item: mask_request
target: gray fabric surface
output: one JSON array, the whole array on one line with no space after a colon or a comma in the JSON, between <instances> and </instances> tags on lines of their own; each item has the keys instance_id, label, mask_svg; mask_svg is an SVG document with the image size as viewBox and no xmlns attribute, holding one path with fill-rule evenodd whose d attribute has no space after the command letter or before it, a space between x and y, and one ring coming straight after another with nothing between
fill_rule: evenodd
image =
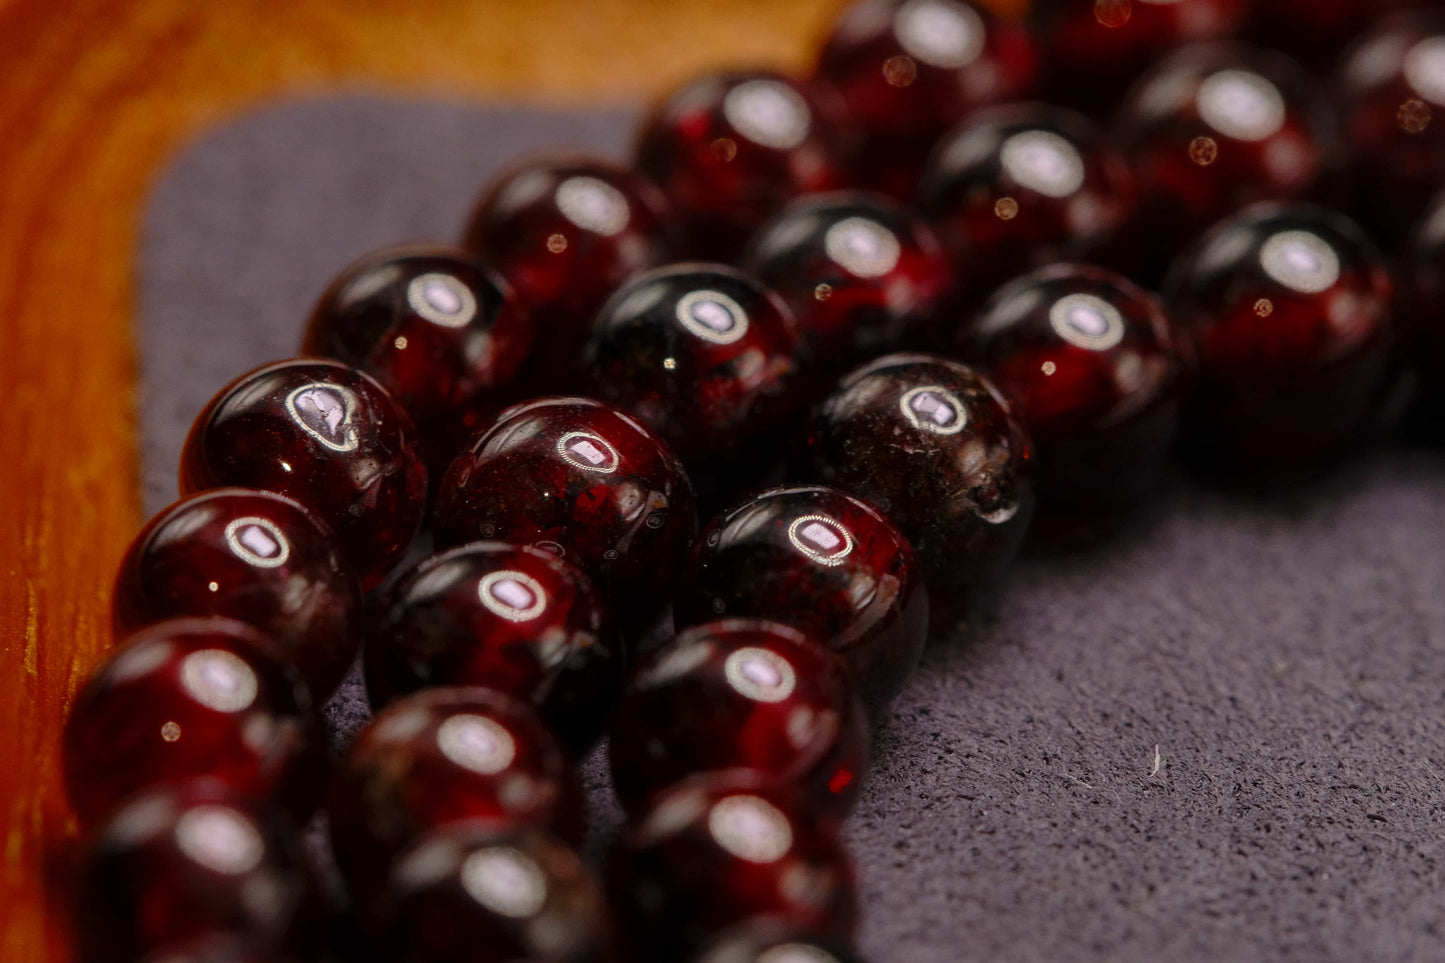
<instances>
[{"instance_id":1,"label":"gray fabric surface","mask_svg":"<svg viewBox=\"0 0 1445 963\"><path fill-rule=\"evenodd\" d=\"M1192 960L1424 960L1445 958L1440 866L1445 854L1445 461L1437 454L1398 448L1379 452L1307 492L1250 501L1175 482L1133 530L1089 556L1024 561L991 615L933 647L878 740L871 781L850 827L865 907L862 947L873 961ZM293 352L309 302L350 257L387 242L453 238L480 183L503 162L534 149L575 146L617 154L629 140L629 113L504 110L354 97L288 104L238 119L185 150L157 185L146 222L140 292L145 506L154 511L173 498L175 460L191 417L222 383L249 367ZM353 682L328 709L339 733L364 719L365 699ZM586 776L603 825L616 820L597 759Z\"/></svg>"}]
</instances>

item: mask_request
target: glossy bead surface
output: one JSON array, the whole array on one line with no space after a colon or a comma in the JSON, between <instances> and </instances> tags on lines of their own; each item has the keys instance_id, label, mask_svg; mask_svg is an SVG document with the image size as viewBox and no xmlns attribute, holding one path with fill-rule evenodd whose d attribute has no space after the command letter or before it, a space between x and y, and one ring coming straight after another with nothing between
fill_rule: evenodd
<instances>
[{"instance_id":1,"label":"glossy bead surface","mask_svg":"<svg viewBox=\"0 0 1445 963\"><path fill-rule=\"evenodd\" d=\"M803 470L813 478L866 499L886 515L912 543L928 582L935 624L968 601L978 590L994 583L1012 563L1028 527L1034 508L1033 458L1026 430L994 385L973 367L927 355L900 354L883 357L848 374L820 406L806 436Z\"/></svg>"},{"instance_id":2,"label":"glossy bead surface","mask_svg":"<svg viewBox=\"0 0 1445 963\"><path fill-rule=\"evenodd\" d=\"M814 82L844 102L846 121L858 137L850 165L858 184L903 200L912 197L921 168L935 142L949 129L980 106L1019 99L1033 91L1039 67L1035 43L1021 22L993 15L988 5L962 0L860 0L841 14L819 57Z\"/></svg>"},{"instance_id":3,"label":"glossy bead surface","mask_svg":"<svg viewBox=\"0 0 1445 963\"><path fill-rule=\"evenodd\" d=\"M862 963L862 959L851 949L846 940L807 932L772 920L761 919L740 924L713 940L696 956L689 958L692 963Z\"/></svg>"},{"instance_id":4,"label":"glossy bead surface","mask_svg":"<svg viewBox=\"0 0 1445 963\"><path fill-rule=\"evenodd\" d=\"M410 419L374 379L337 361L293 360L270 364L250 372L222 389L195 421L182 453L180 482L183 494L229 486L266 489L291 497L315 513L337 536L345 556L369 588L377 583L417 533L425 509L427 477Z\"/></svg>"},{"instance_id":5,"label":"glossy bead surface","mask_svg":"<svg viewBox=\"0 0 1445 963\"><path fill-rule=\"evenodd\" d=\"M398 858L390 879L384 912L389 959L402 963L511 963L522 960L555 963L601 963L613 959L611 923L600 888L576 853L535 829L503 833L464 823L431 833Z\"/></svg>"},{"instance_id":6,"label":"glossy bead surface","mask_svg":"<svg viewBox=\"0 0 1445 963\"><path fill-rule=\"evenodd\" d=\"M625 810L634 817L642 817L659 794L687 777L706 772L746 770L796 789L813 812L843 817L856 802L867 760L868 739L862 712L841 661L812 640L784 625L751 619L728 619L686 630L637 667L621 699L610 729L609 754L614 785Z\"/></svg>"},{"instance_id":7,"label":"glossy bead surface","mask_svg":"<svg viewBox=\"0 0 1445 963\"><path fill-rule=\"evenodd\" d=\"M751 240L743 261L745 270L779 294L789 305L814 362L827 366L862 361L906 342L913 346L937 341L941 309L953 286L953 268L938 238L925 222L894 202L875 194L841 193L802 198L791 204Z\"/></svg>"},{"instance_id":8,"label":"glossy bead surface","mask_svg":"<svg viewBox=\"0 0 1445 963\"><path fill-rule=\"evenodd\" d=\"M569 842L579 843L583 827L580 794L566 756L525 703L480 687L427 689L390 704L363 730L338 766L327 803L331 834L340 867L363 900L375 896L395 855L428 833L448 824L471 821L500 831L532 826L550 831Z\"/></svg>"},{"instance_id":9,"label":"glossy bead surface","mask_svg":"<svg viewBox=\"0 0 1445 963\"><path fill-rule=\"evenodd\" d=\"M1103 255L1134 210L1135 190L1129 167L1090 120L1072 112L1035 103L984 109L940 142L918 187L921 207L952 253L964 299L975 303L1000 283L1030 267L1065 259L1085 259Z\"/></svg>"},{"instance_id":10,"label":"glossy bead surface","mask_svg":"<svg viewBox=\"0 0 1445 963\"><path fill-rule=\"evenodd\" d=\"M84 854L79 882L76 933L80 958L90 963L128 963L194 938L231 934L264 951L294 950L300 955L314 949L326 915L293 827L277 815L211 781L198 781L157 787L133 797L100 826Z\"/></svg>"},{"instance_id":11,"label":"glossy bead surface","mask_svg":"<svg viewBox=\"0 0 1445 963\"><path fill-rule=\"evenodd\" d=\"M845 659L864 702L875 718L901 689L918 663L927 635L929 599L909 542L876 508L837 489L809 486L772 489L758 494L715 519L698 537L683 576L673 611L678 627L689 627L720 618L757 618L790 625Z\"/></svg>"},{"instance_id":12,"label":"glossy bead surface","mask_svg":"<svg viewBox=\"0 0 1445 963\"><path fill-rule=\"evenodd\" d=\"M1199 453L1232 475L1268 474L1308 463L1336 451L1362 429L1383 387L1395 334L1391 313L1392 285L1378 252L1355 224L1342 216L1309 205L1259 205L1220 223L1174 266L1165 297L1172 317L1194 341L1199 372L1188 430Z\"/></svg>"},{"instance_id":13,"label":"glossy bead surface","mask_svg":"<svg viewBox=\"0 0 1445 963\"><path fill-rule=\"evenodd\" d=\"M747 778L714 774L693 779L663 796L646 816L623 836L609 861L609 891L626 930L648 951L635 955L640 959L677 959L696 949L708 937L745 920L765 916L799 928L845 937L852 933L858 912L852 864L831 826L802 809L794 797Z\"/></svg>"},{"instance_id":14,"label":"glossy bead surface","mask_svg":"<svg viewBox=\"0 0 1445 963\"><path fill-rule=\"evenodd\" d=\"M265 491L221 488L187 497L162 510L137 536L120 565L113 595L112 618L116 638L123 638L144 627L166 619L185 616L223 616L245 622L261 631L275 650L296 667L319 700L331 693L350 667L356 652L360 627L361 591L355 575L340 561L334 536L312 513L290 499Z\"/></svg>"},{"instance_id":15,"label":"glossy bead surface","mask_svg":"<svg viewBox=\"0 0 1445 963\"><path fill-rule=\"evenodd\" d=\"M302 679L273 655L264 636L251 627L228 619L176 619L156 624L128 641L99 668L73 703L65 728L65 776L72 804L83 823L94 823L139 789L170 781L205 775L239 793L282 800L297 818L305 819L321 796L325 770L324 735Z\"/></svg>"},{"instance_id":16,"label":"glossy bead surface","mask_svg":"<svg viewBox=\"0 0 1445 963\"><path fill-rule=\"evenodd\" d=\"M960 332L960 355L983 368L1014 401L1036 444L1039 491L1043 503L1078 508L1122 508L1136 502L1154 485L1170 453L1177 430L1189 355L1183 336L1172 326L1156 297L1104 268L1055 264L1007 283Z\"/></svg>"},{"instance_id":17,"label":"glossy bead surface","mask_svg":"<svg viewBox=\"0 0 1445 963\"><path fill-rule=\"evenodd\" d=\"M423 561L390 588L377 605L376 623L369 633L364 661L368 691L374 707L424 687L440 685L482 685L532 703L542 720L574 754L580 754L596 740L623 680L623 658L604 615L602 601L585 575L573 565L542 549L479 541Z\"/></svg>"},{"instance_id":18,"label":"glossy bead surface","mask_svg":"<svg viewBox=\"0 0 1445 963\"><path fill-rule=\"evenodd\" d=\"M838 189L845 184L835 156L836 144L832 123L802 84L772 71L737 71L705 75L672 92L644 118L636 150L636 166L664 191L673 204L692 256L727 260L737 253L745 239L788 201L801 194Z\"/></svg>"},{"instance_id":19,"label":"glossy bead surface","mask_svg":"<svg viewBox=\"0 0 1445 963\"><path fill-rule=\"evenodd\" d=\"M530 384L564 385L577 368L589 323L604 300L632 275L662 262L678 245L670 207L657 187L633 171L596 158L532 160L513 167L491 184L470 217L464 244L504 275L531 316L537 336L534 364L529 365Z\"/></svg>"}]
</instances>

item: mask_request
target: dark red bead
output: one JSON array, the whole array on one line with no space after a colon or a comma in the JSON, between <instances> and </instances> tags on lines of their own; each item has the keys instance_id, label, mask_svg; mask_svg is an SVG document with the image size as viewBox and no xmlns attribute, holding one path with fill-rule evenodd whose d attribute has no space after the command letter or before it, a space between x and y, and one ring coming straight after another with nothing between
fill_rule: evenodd
<instances>
[{"instance_id":1,"label":"dark red bead","mask_svg":"<svg viewBox=\"0 0 1445 963\"><path fill-rule=\"evenodd\" d=\"M88 963L129 963L189 940L229 934L259 951L304 956L316 950L327 915L293 827L277 814L211 781L193 781L153 788L130 799L97 830L84 856L78 891L76 935L80 958Z\"/></svg>"},{"instance_id":2,"label":"dark red bead","mask_svg":"<svg viewBox=\"0 0 1445 963\"><path fill-rule=\"evenodd\" d=\"M800 405L800 344L795 319L779 297L746 275L722 265L683 264L661 268L635 278L609 299L596 318L585 355L588 374L600 397L635 416L658 432L694 472L732 462L744 448L754 448L765 438L786 432Z\"/></svg>"},{"instance_id":3,"label":"dark red bead","mask_svg":"<svg viewBox=\"0 0 1445 963\"><path fill-rule=\"evenodd\" d=\"M610 730L609 755L614 786L625 810L635 818L643 815L660 794L687 777L706 772L745 770L796 789L812 813L843 817L855 803L867 763L868 737L862 712L841 661L818 644L784 625L753 619L729 619L689 628L637 667L621 699Z\"/></svg>"},{"instance_id":4,"label":"dark red bead","mask_svg":"<svg viewBox=\"0 0 1445 963\"><path fill-rule=\"evenodd\" d=\"M862 963L861 959L851 948L845 939L806 932L774 920L760 919L743 923L709 942L704 950L690 959L692 963Z\"/></svg>"},{"instance_id":5,"label":"dark red bead","mask_svg":"<svg viewBox=\"0 0 1445 963\"><path fill-rule=\"evenodd\" d=\"M801 808L795 797L742 776L713 774L692 780L665 794L647 816L621 838L609 864L609 894L638 950L631 959L679 959L714 934L751 918L766 917L803 929L844 937L850 935L856 923L857 905L852 864L832 827Z\"/></svg>"},{"instance_id":6,"label":"dark red bead","mask_svg":"<svg viewBox=\"0 0 1445 963\"><path fill-rule=\"evenodd\" d=\"M727 260L736 254L748 236L791 199L801 194L841 188L845 180L838 166L835 124L802 84L773 71L738 71L705 75L670 93L643 121L636 152L637 167L667 194L685 231L689 251L695 256Z\"/></svg>"},{"instance_id":7,"label":"dark red bead","mask_svg":"<svg viewBox=\"0 0 1445 963\"><path fill-rule=\"evenodd\" d=\"M935 142L950 128L981 106L1021 99L1035 87L1039 65L1037 48L1029 32L1016 20L993 15L988 5L964 0L861 0L843 12L819 57L814 83L844 102L846 121L858 136L851 167L859 184L901 199L911 198L924 163Z\"/></svg>"},{"instance_id":8,"label":"dark red bead","mask_svg":"<svg viewBox=\"0 0 1445 963\"><path fill-rule=\"evenodd\" d=\"M1064 259L1088 259L1111 254L1110 246L1134 210L1135 188L1128 166L1091 121L1070 111L1032 103L985 109L940 142L918 188L921 205L953 255L965 300L978 301L997 285L1028 268Z\"/></svg>"},{"instance_id":9,"label":"dark red bead","mask_svg":"<svg viewBox=\"0 0 1445 963\"><path fill-rule=\"evenodd\" d=\"M535 829L503 833L463 822L428 835L398 858L390 878L385 907L388 959L403 963L511 963L522 960L552 963L602 963L612 960L613 928L599 887L577 854Z\"/></svg>"},{"instance_id":10,"label":"dark red bead","mask_svg":"<svg viewBox=\"0 0 1445 963\"><path fill-rule=\"evenodd\" d=\"M1012 397L1035 442L1040 498L1049 506L1080 509L1121 508L1135 503L1155 485L1175 441L1190 354L1184 337L1171 324L1157 299L1117 274L1100 268L1055 264L1019 278L1001 288L959 334L962 356L987 370L996 383Z\"/></svg>"},{"instance_id":11,"label":"dark red bead","mask_svg":"<svg viewBox=\"0 0 1445 963\"><path fill-rule=\"evenodd\" d=\"M1166 299L1171 315L1194 341L1199 370L1188 430L1199 453L1231 475L1266 475L1308 463L1339 450L1365 426L1388 376L1395 331L1391 315L1392 284L1378 252L1355 224L1342 216L1311 205L1255 205L1216 226L1174 266Z\"/></svg>"},{"instance_id":12,"label":"dark red bead","mask_svg":"<svg viewBox=\"0 0 1445 963\"><path fill-rule=\"evenodd\" d=\"M198 417L186 441L181 461L180 483L183 494L229 486L265 489L289 496L315 513L336 534L345 556L369 588L377 584L417 533L425 510L427 477L410 419L378 383L360 371L336 362L306 359L277 362L249 372L222 389Z\"/></svg>"},{"instance_id":13,"label":"dark red bead","mask_svg":"<svg viewBox=\"0 0 1445 963\"><path fill-rule=\"evenodd\" d=\"M330 694L348 671L356 653L360 627L361 591L354 573L339 560L334 536L310 511L288 498L270 492L222 488L183 498L158 514L135 539L120 566L113 595L113 625L117 639L162 620L183 616L225 616L250 624L261 631L279 655L293 663L319 699Z\"/></svg>"},{"instance_id":14,"label":"dark red bead","mask_svg":"<svg viewBox=\"0 0 1445 963\"><path fill-rule=\"evenodd\" d=\"M530 381L562 387L576 372L590 321L607 297L634 274L663 262L679 243L669 204L659 189L639 174L601 159L534 160L517 165L493 182L474 210L467 227L465 245L503 273L530 314L538 337Z\"/></svg>"},{"instance_id":15,"label":"dark red bead","mask_svg":"<svg viewBox=\"0 0 1445 963\"><path fill-rule=\"evenodd\" d=\"M909 542L877 509L841 491L822 487L791 487L764 491L715 519L697 540L681 581L674 612L678 627L694 626L720 618L757 618L789 625L843 657L866 705L876 717L901 689L919 661L927 636L929 599Z\"/></svg>"},{"instance_id":16,"label":"dark red bead","mask_svg":"<svg viewBox=\"0 0 1445 963\"><path fill-rule=\"evenodd\" d=\"M434 518L438 542L448 546L483 539L533 545L562 556L584 570L609 600L614 617L624 621L641 612L654 613L664 603L696 527L694 496L686 473L667 445L629 415L585 398L542 398L508 409L455 460L442 485Z\"/></svg>"},{"instance_id":17,"label":"dark red bead","mask_svg":"<svg viewBox=\"0 0 1445 963\"><path fill-rule=\"evenodd\" d=\"M587 577L576 566L541 549L491 542L473 543L423 561L390 588L377 607L376 621L368 636L364 663L369 694L374 707L424 687L440 685L482 685L532 703L539 715L575 756L594 744L623 680L623 659L610 625L605 621L602 602Z\"/></svg>"},{"instance_id":18,"label":"dark red bead","mask_svg":"<svg viewBox=\"0 0 1445 963\"><path fill-rule=\"evenodd\" d=\"M395 856L431 831L450 824L469 821L501 831L531 826L551 831L572 844L580 841L583 829L580 792L565 754L525 703L480 687L427 689L389 704L359 735L338 767L327 803L331 835L339 864L364 904L375 897Z\"/></svg>"},{"instance_id":19,"label":"dark red bead","mask_svg":"<svg viewBox=\"0 0 1445 963\"><path fill-rule=\"evenodd\" d=\"M805 439L804 470L814 478L864 498L886 514L912 543L928 582L935 623L952 615L981 589L994 584L1016 556L1032 516L1035 499L1030 444L1025 427L993 384L973 367L927 355L900 354L883 357L850 373L820 406Z\"/></svg>"},{"instance_id":20,"label":"dark red bead","mask_svg":"<svg viewBox=\"0 0 1445 963\"><path fill-rule=\"evenodd\" d=\"M939 314L953 287L953 268L938 238L927 224L904 208L880 196L854 193L821 195L796 200L752 239L744 259L744 269L778 293L794 311L800 333L814 359L825 365L846 364L868 359L902 344L923 345L938 342Z\"/></svg>"},{"instance_id":21,"label":"dark red bead","mask_svg":"<svg viewBox=\"0 0 1445 963\"><path fill-rule=\"evenodd\" d=\"M93 823L140 789L171 781L204 775L235 791L259 798L278 798L300 819L307 817L321 796L325 770L324 734L301 677L274 656L264 636L249 626L227 619L176 619L149 627L118 650L98 669L73 703L65 730L65 770L70 799L82 822Z\"/></svg>"}]
</instances>

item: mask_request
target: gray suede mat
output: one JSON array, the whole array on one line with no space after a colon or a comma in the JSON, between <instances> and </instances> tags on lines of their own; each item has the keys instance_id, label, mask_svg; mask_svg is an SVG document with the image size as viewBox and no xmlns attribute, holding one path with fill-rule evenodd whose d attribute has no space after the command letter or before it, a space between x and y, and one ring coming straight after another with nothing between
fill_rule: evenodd
<instances>
[{"instance_id":1,"label":"gray suede mat","mask_svg":"<svg viewBox=\"0 0 1445 963\"><path fill-rule=\"evenodd\" d=\"M1427 452L1391 448L1341 471L1313 490L1265 500L1239 499L1175 482L1136 528L1089 556L1024 561L990 616L933 648L878 739L871 781L850 827L865 909L861 947L875 963L1064 960L1445 960L1441 875L1445 833L1445 459ZM139 327L145 507L152 512L174 498L176 457L192 416L224 382L254 365L293 353L307 308L331 275L355 255L390 242L455 238L477 189L498 166L532 150L577 146L617 155L630 139L630 111L548 112L355 97L288 104L244 117L205 136L179 156L158 183L145 223ZM353 681L327 710L337 732L351 730L365 717L365 697ZM596 758L587 775L602 824L616 820Z\"/></svg>"}]
</instances>

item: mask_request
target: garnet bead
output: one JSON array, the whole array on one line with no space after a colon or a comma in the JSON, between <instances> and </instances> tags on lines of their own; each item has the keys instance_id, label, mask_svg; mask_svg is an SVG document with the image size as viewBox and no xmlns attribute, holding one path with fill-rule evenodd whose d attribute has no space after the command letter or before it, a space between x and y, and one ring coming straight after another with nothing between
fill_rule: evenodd
<instances>
[{"instance_id":1,"label":"garnet bead","mask_svg":"<svg viewBox=\"0 0 1445 963\"><path fill-rule=\"evenodd\" d=\"M345 556L369 588L376 585L417 533L425 508L427 477L410 420L378 383L363 373L340 363L318 360L289 360L266 365L238 378L220 392L198 417L186 441L181 462L181 489L184 494L220 487L237 486L270 490L291 497L318 515L338 537Z\"/></svg>"},{"instance_id":2,"label":"garnet bead","mask_svg":"<svg viewBox=\"0 0 1445 963\"><path fill-rule=\"evenodd\" d=\"M936 140L979 106L1019 99L1031 92L1037 79L1038 57L1034 41L1020 22L992 14L987 5L964 0L860 0L842 14L820 55L814 82L846 105L846 121L857 137L851 166L859 184L903 200L912 196L921 168Z\"/></svg>"},{"instance_id":3,"label":"garnet bead","mask_svg":"<svg viewBox=\"0 0 1445 963\"><path fill-rule=\"evenodd\" d=\"M361 594L356 576L339 561L334 535L310 512L292 500L270 492L222 488L181 499L158 514L135 539L120 566L113 595L113 627L118 639L159 621L180 616L224 616L248 623L263 632L276 652L294 664L319 699L329 695L346 673L355 657L360 624Z\"/></svg>"},{"instance_id":4,"label":"garnet bead","mask_svg":"<svg viewBox=\"0 0 1445 963\"><path fill-rule=\"evenodd\" d=\"M1166 298L1171 315L1194 340L1199 371L1188 430L1201 455L1231 475L1266 475L1299 466L1338 450L1364 427L1386 380L1395 332L1391 316L1392 285L1376 249L1351 220L1314 206L1265 204L1250 208L1212 228L1173 268Z\"/></svg>"},{"instance_id":5,"label":"garnet bead","mask_svg":"<svg viewBox=\"0 0 1445 963\"><path fill-rule=\"evenodd\" d=\"M906 342L914 346L936 342L939 311L953 287L953 268L936 235L922 220L895 203L875 194L842 193L803 198L793 203L751 240L743 262L746 270L780 295L794 311L800 333L815 361L828 366L862 361Z\"/></svg>"},{"instance_id":6,"label":"garnet bead","mask_svg":"<svg viewBox=\"0 0 1445 963\"><path fill-rule=\"evenodd\" d=\"M812 477L865 499L884 512L912 543L928 581L935 624L952 616L969 598L998 579L1016 556L1034 510L1031 447L1024 426L989 379L969 366L927 355L898 354L881 358L848 374L818 409L806 438L805 471Z\"/></svg>"},{"instance_id":7,"label":"garnet bead","mask_svg":"<svg viewBox=\"0 0 1445 963\"><path fill-rule=\"evenodd\" d=\"M854 806L866 763L868 739L862 715L841 661L810 639L784 625L751 619L732 619L700 625L682 633L637 668L620 702L610 730L609 754L614 785L627 813L640 817L659 794L688 776L711 771L746 770L796 789L811 811L841 818Z\"/></svg>"},{"instance_id":8,"label":"garnet bead","mask_svg":"<svg viewBox=\"0 0 1445 963\"><path fill-rule=\"evenodd\" d=\"M918 187L921 205L953 255L965 301L977 301L997 285L1028 268L1059 260L1101 257L1134 210L1135 189L1127 164L1090 120L1070 111L1034 103L981 110L939 143Z\"/></svg>"},{"instance_id":9,"label":"garnet bead","mask_svg":"<svg viewBox=\"0 0 1445 963\"><path fill-rule=\"evenodd\" d=\"M1006 284L960 332L961 356L981 366L1013 398L1037 445L1039 496L1046 506L1068 509L1124 508L1137 502L1153 487L1169 455L1176 434L1189 355L1183 336L1171 325L1157 299L1117 274L1100 268L1054 264Z\"/></svg>"},{"instance_id":10,"label":"garnet bead","mask_svg":"<svg viewBox=\"0 0 1445 963\"><path fill-rule=\"evenodd\" d=\"M903 686L920 659L928 627L928 597L911 545L876 508L841 491L822 487L791 487L764 491L715 519L695 542L674 606L678 627L693 626L719 618L758 618L788 625L844 657L868 710L877 717Z\"/></svg>"},{"instance_id":11,"label":"garnet bead","mask_svg":"<svg viewBox=\"0 0 1445 963\"><path fill-rule=\"evenodd\" d=\"M694 256L727 260L737 253L748 236L787 202L799 194L838 189L845 183L836 161L836 133L805 86L772 71L740 71L706 75L674 91L643 120L636 153L637 168L661 187L673 203Z\"/></svg>"},{"instance_id":12,"label":"garnet bead","mask_svg":"<svg viewBox=\"0 0 1445 963\"><path fill-rule=\"evenodd\" d=\"M249 626L226 618L170 620L150 627L121 647L98 669L73 703L65 730L65 772L71 801L82 823L92 823L139 789L188 777L206 776L231 789L258 798L279 798L300 820L309 815L321 795L325 770L324 735L303 681L273 655L264 636Z\"/></svg>"},{"instance_id":13,"label":"garnet bead","mask_svg":"<svg viewBox=\"0 0 1445 963\"><path fill-rule=\"evenodd\" d=\"M532 703L542 719L575 756L594 744L623 680L623 658L604 619L602 603L586 576L572 564L541 549L480 541L425 560L390 587L377 606L377 622L368 637L364 664L369 695L375 707L423 687L442 685L483 685Z\"/></svg>"}]
</instances>

